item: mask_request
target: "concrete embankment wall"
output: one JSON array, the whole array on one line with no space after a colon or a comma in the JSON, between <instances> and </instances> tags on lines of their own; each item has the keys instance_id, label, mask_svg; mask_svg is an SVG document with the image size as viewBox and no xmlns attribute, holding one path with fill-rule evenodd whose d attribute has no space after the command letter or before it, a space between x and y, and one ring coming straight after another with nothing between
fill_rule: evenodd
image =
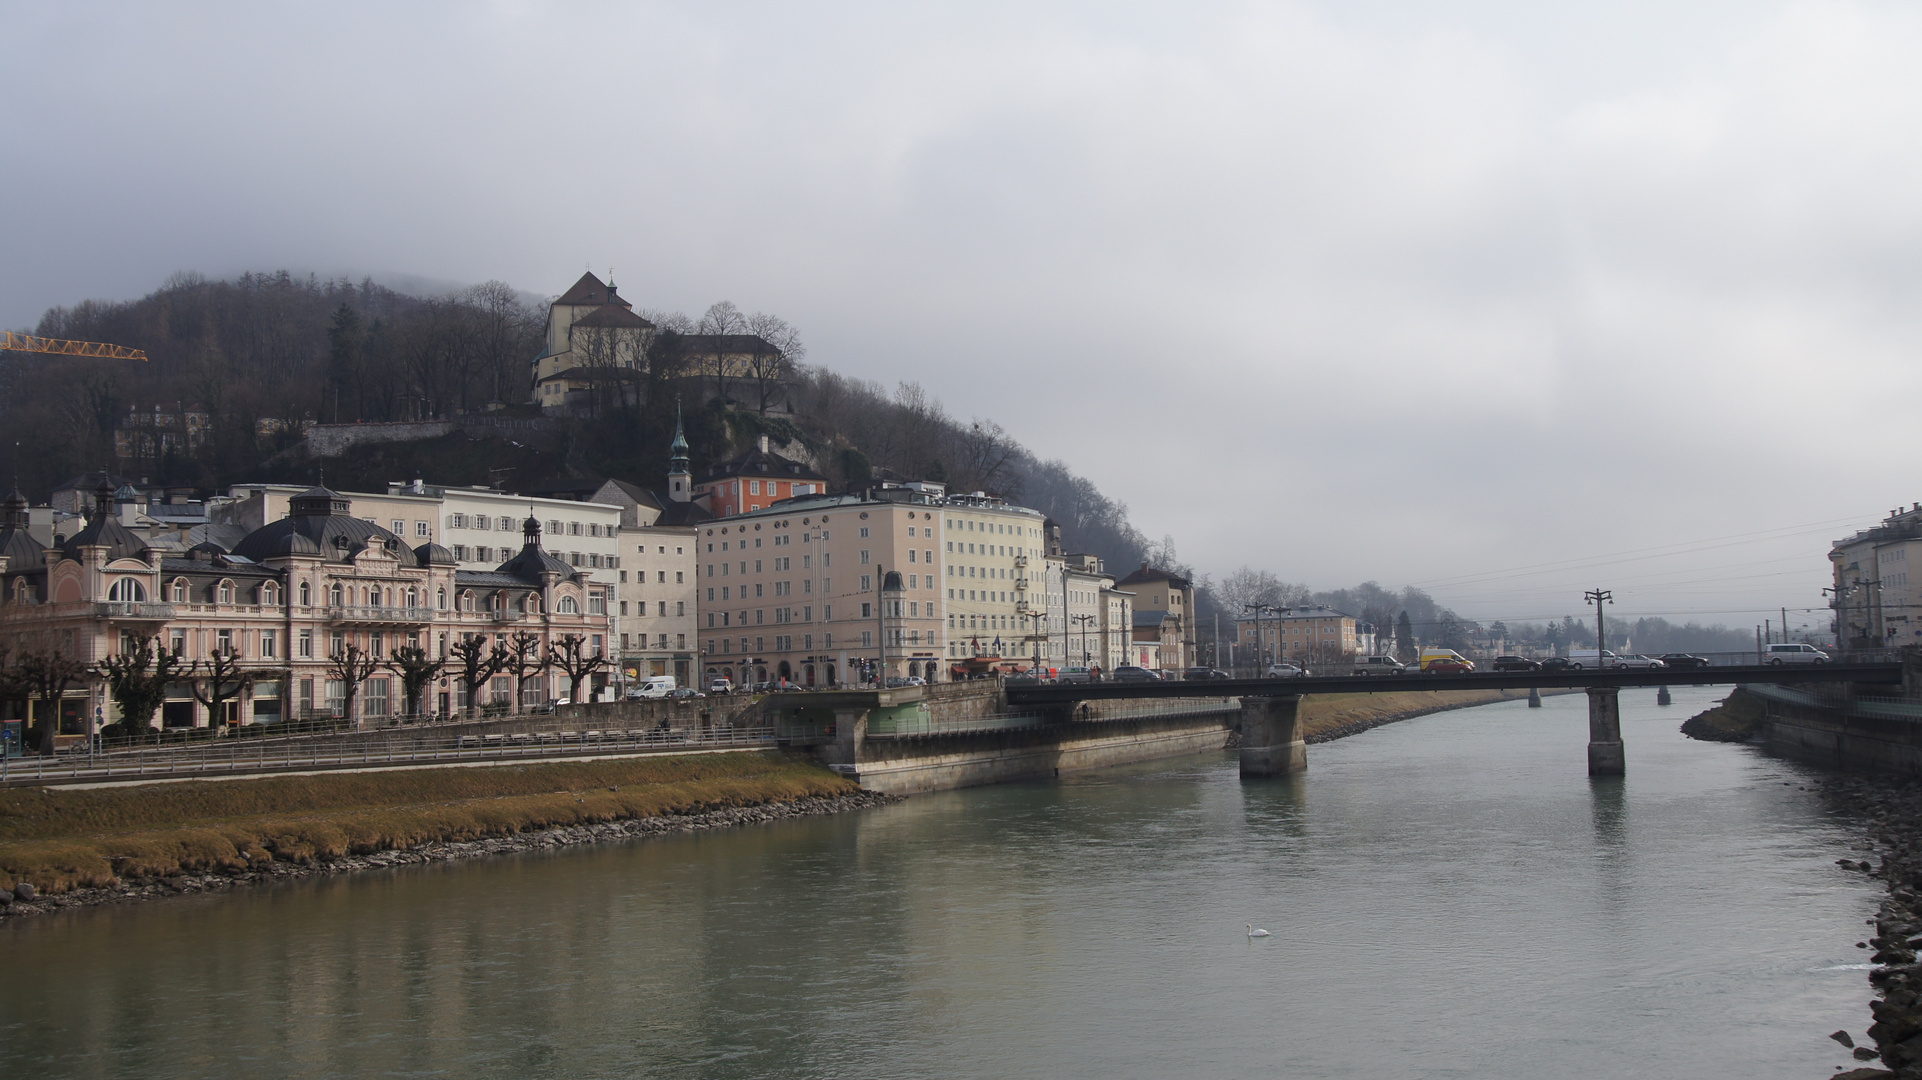
<instances>
[{"instance_id":1,"label":"concrete embankment wall","mask_svg":"<svg viewBox=\"0 0 1922 1080\"><path fill-rule=\"evenodd\" d=\"M1764 704L1763 740L1766 746L1783 755L1831 767L1879 771L1922 777L1922 719L1893 716L1864 715L1862 711L1787 699L1789 695L1769 692L1766 688L1750 688Z\"/></svg>"},{"instance_id":2,"label":"concrete embankment wall","mask_svg":"<svg viewBox=\"0 0 1922 1080\"><path fill-rule=\"evenodd\" d=\"M1208 713L1133 717L1034 728L958 733L906 738L869 738L853 774L864 789L892 794L906 794L1013 781L1050 778L1068 772L1105 767L1223 749L1229 728L1239 719L1239 709L1226 709Z\"/></svg>"}]
</instances>

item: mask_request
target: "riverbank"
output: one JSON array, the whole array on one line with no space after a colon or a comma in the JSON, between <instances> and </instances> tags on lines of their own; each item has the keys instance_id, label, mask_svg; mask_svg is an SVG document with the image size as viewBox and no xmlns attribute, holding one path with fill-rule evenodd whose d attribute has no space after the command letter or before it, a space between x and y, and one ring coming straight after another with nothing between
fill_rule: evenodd
<instances>
[{"instance_id":1,"label":"riverbank","mask_svg":"<svg viewBox=\"0 0 1922 1080\"><path fill-rule=\"evenodd\" d=\"M435 769L76 789L24 788L0 791L0 884L27 883L27 888L6 888L0 919L68 907L214 890L263 881L738 825L859 808L895 800L869 792L802 756L771 752L549 763L477 769Z\"/></svg>"},{"instance_id":2,"label":"riverbank","mask_svg":"<svg viewBox=\"0 0 1922 1080\"><path fill-rule=\"evenodd\" d=\"M1304 698L1298 713L1305 742L1320 743L1350 736L1387 724L1449 710L1510 700L1526 700L1527 691L1495 690L1467 691L1394 691L1363 695L1309 695ZM1544 691L1543 696L1582 692L1578 690Z\"/></svg>"},{"instance_id":3,"label":"riverbank","mask_svg":"<svg viewBox=\"0 0 1922 1080\"><path fill-rule=\"evenodd\" d=\"M1866 1068L1834 1074L1836 1080L1866 1080L1875 1076L1922 1080L1922 964L1917 964L1917 949L1922 946L1922 785L1902 778L1878 775L1839 775L1822 779L1822 791L1832 807L1863 822L1869 833L1858 848L1868 857L1838 860L1839 864L1884 882L1888 893L1880 905L1874 934L1858 944L1878 966L1867 977L1879 996L1868 1006L1873 1021L1865 1031L1875 1048L1857 1047L1853 1054L1860 1060L1880 1059L1884 1068ZM1839 1032L1837 1041L1850 1046L1854 1037Z\"/></svg>"}]
</instances>

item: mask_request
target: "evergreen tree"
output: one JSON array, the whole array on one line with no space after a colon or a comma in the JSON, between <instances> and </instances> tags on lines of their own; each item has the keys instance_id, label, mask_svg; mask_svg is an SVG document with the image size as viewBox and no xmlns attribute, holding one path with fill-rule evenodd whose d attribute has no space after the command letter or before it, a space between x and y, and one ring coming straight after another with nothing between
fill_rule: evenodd
<instances>
[{"instance_id":1,"label":"evergreen tree","mask_svg":"<svg viewBox=\"0 0 1922 1080\"><path fill-rule=\"evenodd\" d=\"M1407 610L1403 610L1397 618L1395 628L1396 656L1401 663L1412 663L1418 658L1414 638L1413 626Z\"/></svg>"}]
</instances>

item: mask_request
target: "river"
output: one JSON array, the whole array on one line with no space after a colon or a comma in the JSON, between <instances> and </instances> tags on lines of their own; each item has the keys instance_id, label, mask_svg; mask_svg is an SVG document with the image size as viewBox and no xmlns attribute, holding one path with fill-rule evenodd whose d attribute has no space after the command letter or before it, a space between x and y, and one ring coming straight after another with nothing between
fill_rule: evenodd
<instances>
[{"instance_id":1,"label":"river","mask_svg":"<svg viewBox=\"0 0 1922 1080\"><path fill-rule=\"evenodd\" d=\"M1025 784L928 795L876 811L622 845L365 874L21 921L0 931L0 1060L8 1077L668 1077L1304 1077L1823 1077L1850 1059L1825 1034L1866 1025L1863 931L1877 892L1836 866L1856 832L1825 813L1802 768L1745 747L1689 742L1675 728L1720 692L1683 689L1662 709L1651 690L1623 691L1626 780L1585 777L1586 701L1579 695L1442 712L1312 748L1306 776L1243 784L1231 752Z\"/></svg>"}]
</instances>

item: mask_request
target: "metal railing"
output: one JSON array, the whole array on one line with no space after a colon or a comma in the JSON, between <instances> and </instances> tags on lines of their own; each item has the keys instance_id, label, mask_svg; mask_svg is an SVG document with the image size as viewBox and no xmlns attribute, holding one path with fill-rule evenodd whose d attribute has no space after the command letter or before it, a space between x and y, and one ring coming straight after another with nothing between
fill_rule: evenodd
<instances>
[{"instance_id":1,"label":"metal railing","mask_svg":"<svg viewBox=\"0 0 1922 1080\"><path fill-rule=\"evenodd\" d=\"M773 727L647 728L584 728L578 722L548 718L520 723L520 730L452 731L455 725L362 732L353 737L319 735L241 740L89 753L84 747L53 756L0 757L0 784L29 784L373 767L413 763L462 762L528 758L569 758L696 749L768 747L777 743Z\"/></svg>"},{"instance_id":2,"label":"metal railing","mask_svg":"<svg viewBox=\"0 0 1922 1080\"><path fill-rule=\"evenodd\" d=\"M1827 709L1848 715L1869 718L1922 722L1922 699L1904 697L1860 694L1847 696L1825 693L1800 687L1759 684L1745 684L1743 689L1759 697L1784 703Z\"/></svg>"},{"instance_id":3,"label":"metal railing","mask_svg":"<svg viewBox=\"0 0 1922 1080\"><path fill-rule=\"evenodd\" d=\"M326 614L332 622L371 623L404 623L419 624L434 621L435 609L426 607L349 606L329 607Z\"/></svg>"},{"instance_id":4,"label":"metal railing","mask_svg":"<svg viewBox=\"0 0 1922 1080\"><path fill-rule=\"evenodd\" d=\"M158 602L130 601L109 601L94 603L95 616L116 619L133 619L147 621L165 621L174 619L177 615L172 604Z\"/></svg>"}]
</instances>

